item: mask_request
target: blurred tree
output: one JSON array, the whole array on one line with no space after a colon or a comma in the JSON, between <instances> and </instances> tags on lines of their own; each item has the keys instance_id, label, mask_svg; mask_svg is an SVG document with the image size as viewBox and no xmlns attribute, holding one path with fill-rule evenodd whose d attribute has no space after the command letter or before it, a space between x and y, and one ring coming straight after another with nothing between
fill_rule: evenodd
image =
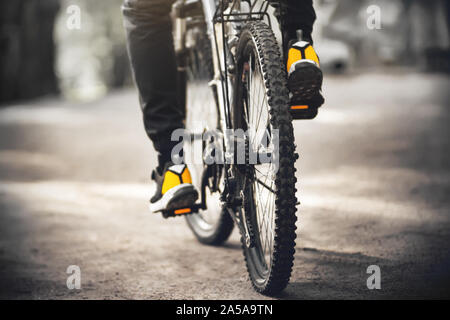
<instances>
[{"instance_id":1,"label":"blurred tree","mask_svg":"<svg viewBox=\"0 0 450 320\"><path fill-rule=\"evenodd\" d=\"M22 99L26 99L57 92L58 88L54 70L55 48L53 38L53 31L55 18L59 9L59 0L13 0L13 1L0 1L0 102Z\"/></svg>"}]
</instances>

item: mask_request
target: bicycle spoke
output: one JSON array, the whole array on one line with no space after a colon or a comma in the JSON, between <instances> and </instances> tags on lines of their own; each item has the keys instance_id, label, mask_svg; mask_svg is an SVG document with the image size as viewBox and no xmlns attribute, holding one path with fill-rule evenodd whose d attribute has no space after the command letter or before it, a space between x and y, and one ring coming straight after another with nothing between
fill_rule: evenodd
<instances>
[{"instance_id":1,"label":"bicycle spoke","mask_svg":"<svg viewBox=\"0 0 450 320\"><path fill-rule=\"evenodd\" d=\"M259 179L257 178L255 178L255 181L271 192L274 193L275 193L275 190L274 190Z\"/></svg>"}]
</instances>

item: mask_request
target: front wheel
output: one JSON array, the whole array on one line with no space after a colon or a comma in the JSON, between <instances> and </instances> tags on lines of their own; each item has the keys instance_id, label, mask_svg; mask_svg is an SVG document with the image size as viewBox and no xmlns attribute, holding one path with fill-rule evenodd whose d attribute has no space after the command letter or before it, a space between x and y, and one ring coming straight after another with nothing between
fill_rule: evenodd
<instances>
[{"instance_id":1,"label":"front wheel","mask_svg":"<svg viewBox=\"0 0 450 320\"><path fill-rule=\"evenodd\" d=\"M237 170L244 199L244 209L248 228L253 242L246 241L242 236L242 244L247 267L253 286L260 293L271 295L278 293L285 288L289 281L294 259L296 231L296 223L295 169L294 164L296 160L292 120L289 110L289 95L287 87L287 78L277 42L271 29L262 22L252 22L243 27L236 53L237 72L234 91L233 118L234 128L244 130L248 136L247 143L248 153L259 154L272 154L271 161L261 162L246 165L244 170Z\"/></svg>"}]
</instances>

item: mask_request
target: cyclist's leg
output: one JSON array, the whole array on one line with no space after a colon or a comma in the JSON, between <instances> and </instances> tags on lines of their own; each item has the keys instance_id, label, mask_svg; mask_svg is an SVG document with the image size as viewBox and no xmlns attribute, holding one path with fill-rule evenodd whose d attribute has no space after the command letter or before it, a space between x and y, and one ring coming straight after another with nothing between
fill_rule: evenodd
<instances>
[{"instance_id":1,"label":"cyclist's leg","mask_svg":"<svg viewBox=\"0 0 450 320\"><path fill-rule=\"evenodd\" d=\"M173 0L125 0L122 8L127 34L129 54L134 77L139 93L145 129L159 155L160 166L170 160L170 153L175 142L172 143L170 138L171 132L175 129L183 127L184 109L177 101L177 77L176 62L173 44L170 11Z\"/></svg>"},{"instance_id":2,"label":"cyclist's leg","mask_svg":"<svg viewBox=\"0 0 450 320\"><path fill-rule=\"evenodd\" d=\"M279 10L279 17L281 28L283 35L283 46L286 53L290 41L297 38L296 31L301 29L303 32L303 39L311 43L312 45L312 35L313 25L316 19L316 16L312 0L272 0L273 4L278 4Z\"/></svg>"}]
</instances>

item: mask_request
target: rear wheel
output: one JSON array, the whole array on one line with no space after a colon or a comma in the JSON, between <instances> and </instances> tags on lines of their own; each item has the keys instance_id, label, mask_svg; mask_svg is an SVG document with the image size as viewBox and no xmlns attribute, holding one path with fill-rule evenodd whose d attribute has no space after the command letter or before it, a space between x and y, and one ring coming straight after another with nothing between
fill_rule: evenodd
<instances>
[{"instance_id":1,"label":"rear wheel","mask_svg":"<svg viewBox=\"0 0 450 320\"><path fill-rule=\"evenodd\" d=\"M206 206L205 210L200 209L198 213L186 216L187 223L198 240L204 244L219 245L228 239L233 229L234 223L228 212L222 209L220 203L220 196L223 189L223 166L215 164L206 165L204 159L205 149L213 147L221 133L218 110L216 100L216 94L208 84L213 77L213 61L210 41L203 26L195 26L187 31L186 38L186 51L183 55L183 61L186 67L180 78L182 82L181 85L185 92L186 116L186 128L190 136L189 141L185 141L184 150L186 162L190 168L193 184L201 193L201 198Z\"/></svg>"},{"instance_id":2,"label":"rear wheel","mask_svg":"<svg viewBox=\"0 0 450 320\"><path fill-rule=\"evenodd\" d=\"M272 155L271 161L246 164L244 170L237 170L244 201L245 216L252 241L246 241L242 236L242 244L248 270L253 286L258 292L271 295L283 290L288 283L290 277L294 259L296 231L295 162L296 158L292 122L289 110L289 97L286 82L286 75L276 40L270 28L262 22L253 22L243 28L236 53L237 73L234 94L233 117L234 127L248 132L247 153Z\"/></svg>"}]
</instances>

